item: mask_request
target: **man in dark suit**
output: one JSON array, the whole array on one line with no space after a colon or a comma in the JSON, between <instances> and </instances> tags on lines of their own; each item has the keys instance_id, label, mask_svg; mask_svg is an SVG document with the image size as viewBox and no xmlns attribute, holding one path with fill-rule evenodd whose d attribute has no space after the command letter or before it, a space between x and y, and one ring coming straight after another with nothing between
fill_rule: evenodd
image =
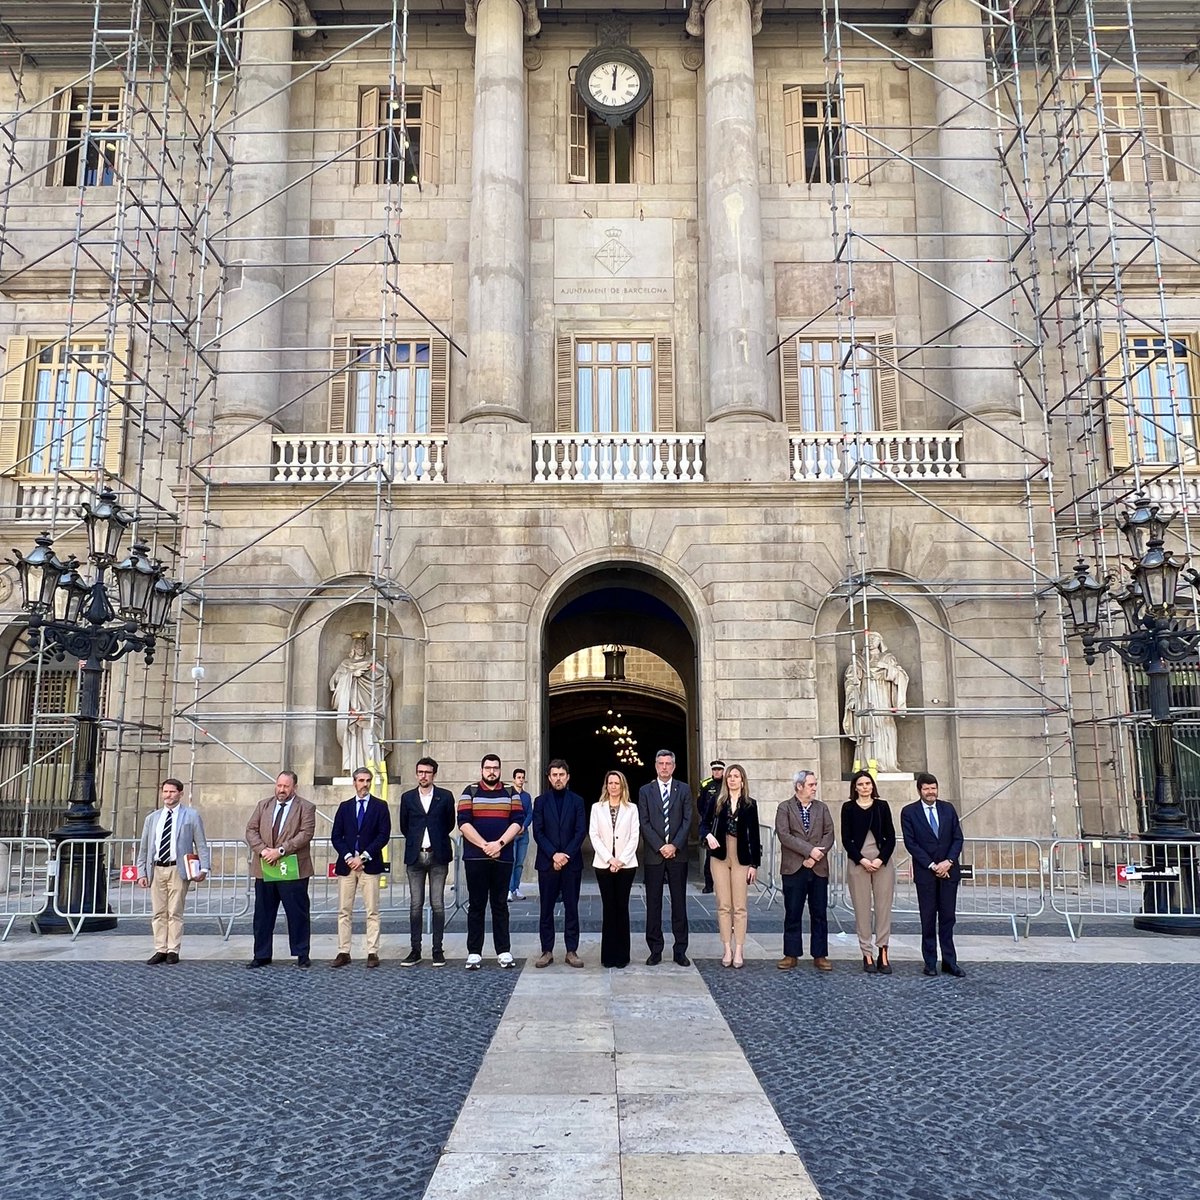
<instances>
[{"instance_id":1,"label":"man in dark suit","mask_svg":"<svg viewBox=\"0 0 1200 1200\"><path fill-rule=\"evenodd\" d=\"M445 920L444 892L452 856L450 834L456 823L456 805L451 791L433 785L439 765L432 757L422 757L416 764L417 787L401 794L399 811L400 830L405 839L404 857L410 894L410 954L400 963L403 968L421 963L423 915L427 883L432 911L432 965L437 968L446 964L443 943Z\"/></svg>"},{"instance_id":2,"label":"man in dark suit","mask_svg":"<svg viewBox=\"0 0 1200 1200\"><path fill-rule=\"evenodd\" d=\"M380 910L380 884L385 865L385 851L391 836L391 819L387 803L369 793L373 773L365 767L359 767L352 773L355 796L342 802L336 811L331 832L331 842L336 855L335 872L339 878L338 893L338 952L331 965L334 970L350 964L354 899L360 890L363 894L366 913L366 930L367 968L378 968L381 931Z\"/></svg>"},{"instance_id":3,"label":"man in dark suit","mask_svg":"<svg viewBox=\"0 0 1200 1200\"><path fill-rule=\"evenodd\" d=\"M558 899L562 899L564 910L564 935L567 965L581 969L585 964L578 954L580 931L578 908L582 877L582 848L587 826L583 798L567 788L570 768L564 759L553 759L548 766L549 789L534 800L532 828L537 850L535 866L539 881L541 955L535 962L535 967L544 968L552 964L555 939L554 914Z\"/></svg>"},{"instance_id":4,"label":"man in dark suit","mask_svg":"<svg viewBox=\"0 0 1200 1200\"><path fill-rule=\"evenodd\" d=\"M911 856L922 929L922 953L925 976L936 976L938 946L940 941L943 973L962 978L966 974L958 964L953 939L956 899L960 875L960 861L964 840L957 812L951 804L938 799L938 782L932 774L921 773L916 776L916 786L920 799L906 806L900 815L903 841Z\"/></svg>"},{"instance_id":5,"label":"man in dark suit","mask_svg":"<svg viewBox=\"0 0 1200 1200\"><path fill-rule=\"evenodd\" d=\"M315 832L316 807L296 793L297 775L287 770L277 776L273 795L265 798L256 805L246 828L246 840L252 852L251 863L255 892L255 905L253 919L254 951L249 968L260 968L270 964L278 909L282 903L286 915L290 950L299 968L309 968L311 935L309 881L313 873L310 845ZM263 865L268 864L278 871L291 870L291 855L296 857L295 878L264 879Z\"/></svg>"},{"instance_id":6,"label":"man in dark suit","mask_svg":"<svg viewBox=\"0 0 1200 1200\"><path fill-rule=\"evenodd\" d=\"M638 806L644 849L644 877L646 892L646 939L649 951L647 966L661 963L664 946L662 927L662 907L664 882L669 886L672 912L673 958L677 965L691 966L687 951L689 932L686 905L687 847L694 807L692 793L686 784L674 779L675 755L671 750L659 750L655 759L656 779L639 789Z\"/></svg>"}]
</instances>

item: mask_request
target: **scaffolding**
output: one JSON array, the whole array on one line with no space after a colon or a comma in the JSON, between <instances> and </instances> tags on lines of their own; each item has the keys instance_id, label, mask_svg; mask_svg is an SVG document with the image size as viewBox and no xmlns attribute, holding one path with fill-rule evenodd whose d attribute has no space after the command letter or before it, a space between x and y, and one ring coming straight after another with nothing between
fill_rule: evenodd
<instances>
[{"instance_id":1,"label":"scaffolding","mask_svg":"<svg viewBox=\"0 0 1200 1200\"><path fill-rule=\"evenodd\" d=\"M111 818L127 831L150 804L167 768L188 778L210 751L264 784L272 773L244 749L239 729L331 728L337 715L324 705L246 704L244 687L286 690L289 654L332 609L369 612L371 642L386 670L415 635L396 618L405 601L402 518L412 486L428 478L427 452L376 440L322 469L271 442L275 426L319 409L359 349L283 331L283 306L318 302L340 268L356 267L379 292L365 344L383 359L416 323L464 353L412 295L399 245L412 183L403 167L381 179L377 203L344 221L313 207L314 184L353 169L366 138L362 103L402 113L421 84L410 82L407 0L317 26L308 7L260 0L92 0L74 5L8 5L1 21L0 248L4 398L19 397L45 355L49 380L74 379L87 403L52 403L37 470L20 472L0 519L31 534L44 525L68 547L80 538L74 511L83 491L108 483L139 516L137 531L187 586L177 629L150 674L126 661L112 670L104 746ZM880 611L896 611L933 633L980 680L973 694L913 709L911 714L997 738L1015 729L1041 748L1020 772L998 772L976 809L1035 785L1049 797L1052 834L1116 834L1135 829L1142 779L1136 682L1115 662L1085 670L1068 651L1052 582L1081 553L1104 571L1117 554L1111 516L1140 488L1183 509L1177 531L1190 552L1195 494L1196 297L1200 290L1191 193L1200 160L1196 28L1189 5L1148 0L970 0L968 16L983 32L982 87L969 90L932 55L929 5L865 18L863 6L822 0L819 13L767 14L767 22L809 20L825 65L826 137L858 148L856 168L827 179L836 289L827 312L853 396L863 395L883 353L856 305L857 280L882 263L946 318L903 321L892 351L904 407L991 434L995 487L1017 514L1002 538L964 516L929 477L878 471L862 424L846 424L840 461L844 558L827 594L846 616L825 634L845 661ZM258 566L300 522L345 502L370 525L353 577L262 575ZM941 562L920 578L880 569L871 534L891 502L918 504L958 532L986 569ZM323 485L244 542L223 486L265 466L257 446L276 456L271 469ZM865 64L905 73L914 114L902 123L857 108L849 91ZM1013 420L998 423L963 406L974 352L992 364L1003 355ZM36 704L18 720L5 713L0 729L27 746L29 760L52 759L70 743L61 710L42 712ZM997 249L994 292L967 297L950 279L947 246L974 237ZM316 81L343 66L379 81L368 100L317 116ZM1031 650L1023 662L1004 661L949 611L964 600L979 607L977 623L1022 630ZM215 615L257 626L260 648L235 662L212 659ZM33 832L37 772L0 760L0 793L24 810L21 832ZM863 178L904 184L913 202L913 225L881 220ZM954 145L986 146L996 193L969 195ZM929 197L958 196L957 225L929 233ZM249 25L287 51L246 63L242 40ZM918 109L915 95L935 87L958 102ZM240 404L251 391L278 398L263 408ZM267 281L253 259L274 259L278 277ZM249 188L232 167L255 159ZM2 681L25 668L10 652ZM16 629L13 599L0 614ZM280 393L283 375L304 384ZM842 737L831 721L818 736Z\"/></svg>"}]
</instances>

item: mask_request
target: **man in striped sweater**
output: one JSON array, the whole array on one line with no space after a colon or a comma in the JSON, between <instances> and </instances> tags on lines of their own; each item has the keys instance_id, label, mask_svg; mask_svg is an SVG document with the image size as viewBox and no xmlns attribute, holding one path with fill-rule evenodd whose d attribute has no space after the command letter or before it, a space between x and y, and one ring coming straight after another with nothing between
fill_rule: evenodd
<instances>
[{"instance_id":1,"label":"man in striped sweater","mask_svg":"<svg viewBox=\"0 0 1200 1200\"><path fill-rule=\"evenodd\" d=\"M488 753L481 759L481 781L465 788L458 801L457 820L462 838L462 855L468 894L466 970L477 970L481 968L487 906L491 906L493 942L499 965L507 969L516 965L510 950L508 892L514 859L513 844L523 828L524 812L520 795L501 781L501 761L498 755Z\"/></svg>"}]
</instances>

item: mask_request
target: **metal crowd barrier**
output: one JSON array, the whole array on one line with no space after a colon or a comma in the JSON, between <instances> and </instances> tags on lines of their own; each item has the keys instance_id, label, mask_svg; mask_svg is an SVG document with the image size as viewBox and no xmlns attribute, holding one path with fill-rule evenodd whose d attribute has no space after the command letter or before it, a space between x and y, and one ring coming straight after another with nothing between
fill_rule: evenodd
<instances>
[{"instance_id":1,"label":"metal crowd barrier","mask_svg":"<svg viewBox=\"0 0 1200 1200\"><path fill-rule=\"evenodd\" d=\"M17 919L34 920L44 912L50 901L53 877L53 845L48 839L34 838L2 838L0 842L0 920L6 921L0 941L6 940Z\"/></svg>"},{"instance_id":2,"label":"metal crowd barrier","mask_svg":"<svg viewBox=\"0 0 1200 1200\"><path fill-rule=\"evenodd\" d=\"M50 885L54 891L52 910L70 926L73 940L79 936L88 917L107 915L120 921L132 919L149 920L152 916L152 892L137 883L136 861L140 838L110 838L100 841L88 839L66 839L59 844L52 869L58 883ZM192 882L185 901L184 920L215 919L225 939L229 938L234 921L248 912L251 896L248 848L243 841L209 841L210 872L205 880Z\"/></svg>"},{"instance_id":3,"label":"metal crowd barrier","mask_svg":"<svg viewBox=\"0 0 1200 1200\"><path fill-rule=\"evenodd\" d=\"M762 859L756 882L757 893L754 901L769 910L781 895L782 883L779 862L779 845L774 826L760 823L759 827L762 850Z\"/></svg>"},{"instance_id":4,"label":"metal crowd barrier","mask_svg":"<svg viewBox=\"0 0 1200 1200\"><path fill-rule=\"evenodd\" d=\"M1050 902L1053 911L1063 917L1073 940L1087 915L1114 918L1151 917L1169 924L1200 919L1197 897L1200 892L1200 843L1193 841L1129 839L1057 840L1050 846Z\"/></svg>"}]
</instances>

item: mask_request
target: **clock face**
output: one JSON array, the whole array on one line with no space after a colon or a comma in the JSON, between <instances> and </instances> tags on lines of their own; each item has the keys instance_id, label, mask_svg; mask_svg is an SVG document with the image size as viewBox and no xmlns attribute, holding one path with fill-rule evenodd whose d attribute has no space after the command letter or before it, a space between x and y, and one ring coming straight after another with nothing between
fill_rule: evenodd
<instances>
[{"instance_id":1,"label":"clock face","mask_svg":"<svg viewBox=\"0 0 1200 1200\"><path fill-rule=\"evenodd\" d=\"M624 107L634 100L641 88L641 79L636 69L630 64L617 61L605 61L593 68L587 78L586 84L588 92L598 105L613 109Z\"/></svg>"}]
</instances>

